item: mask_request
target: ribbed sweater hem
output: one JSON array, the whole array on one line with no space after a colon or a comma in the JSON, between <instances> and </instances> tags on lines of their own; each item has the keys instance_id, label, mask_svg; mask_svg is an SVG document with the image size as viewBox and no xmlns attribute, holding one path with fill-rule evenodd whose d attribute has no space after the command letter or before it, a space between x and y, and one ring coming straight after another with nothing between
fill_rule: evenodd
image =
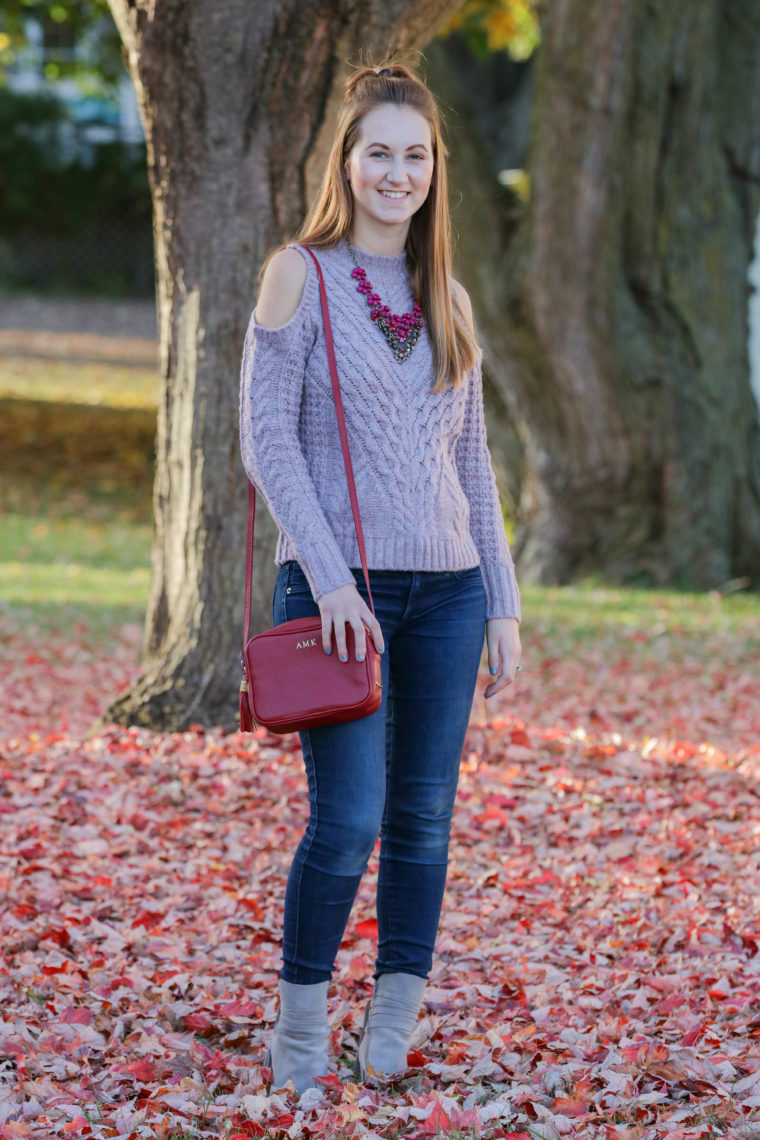
<instances>
[{"instance_id":1,"label":"ribbed sweater hem","mask_svg":"<svg viewBox=\"0 0 760 1140\"><path fill-rule=\"evenodd\" d=\"M370 569L437 571L465 570L480 565L487 599L487 618L510 617L520 620L520 603L519 592L512 565L483 562L472 539L447 538L396 534L382 537L365 536L365 548L368 565ZM334 589L355 582L350 569L362 566L356 535L335 535L340 555L322 543L309 544L308 563L304 562L289 539L280 532L275 553L275 563L281 565L292 558L299 561L310 585L315 600Z\"/></svg>"},{"instance_id":2,"label":"ribbed sweater hem","mask_svg":"<svg viewBox=\"0 0 760 1140\"><path fill-rule=\"evenodd\" d=\"M519 617L519 596L487 441L480 350L462 385L434 394L434 353L428 330L424 327L411 359L396 362L379 329L370 322L365 298L357 290L350 253L342 241L318 253L327 286L340 383L371 569L441 572L482 568L488 618ZM360 558L345 483L315 266L306 250L296 245L306 263L306 279L299 307L284 327L262 328L252 312L241 362L240 418L241 455L247 473L267 503L280 532L275 558L279 565L293 557L301 564L314 598L354 581ZM392 313L411 311L413 291L405 254L389 257L361 252L360 262Z\"/></svg>"}]
</instances>

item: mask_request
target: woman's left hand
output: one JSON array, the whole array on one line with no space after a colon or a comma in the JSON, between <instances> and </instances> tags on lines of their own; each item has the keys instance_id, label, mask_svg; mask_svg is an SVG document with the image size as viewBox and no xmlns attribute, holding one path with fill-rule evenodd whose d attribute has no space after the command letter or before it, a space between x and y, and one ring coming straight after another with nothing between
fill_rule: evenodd
<instances>
[{"instance_id":1,"label":"woman's left hand","mask_svg":"<svg viewBox=\"0 0 760 1140\"><path fill-rule=\"evenodd\" d=\"M519 631L519 622L513 618L496 618L487 620L486 629L489 668L492 673L496 670L497 674L484 690L485 697L489 698L514 681L516 671L521 655L521 647Z\"/></svg>"}]
</instances>

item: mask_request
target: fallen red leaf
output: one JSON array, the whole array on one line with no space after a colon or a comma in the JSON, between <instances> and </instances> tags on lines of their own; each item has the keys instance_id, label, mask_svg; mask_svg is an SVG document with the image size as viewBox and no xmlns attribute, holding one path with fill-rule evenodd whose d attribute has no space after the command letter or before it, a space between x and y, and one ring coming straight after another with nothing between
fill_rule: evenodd
<instances>
[{"instance_id":1,"label":"fallen red leaf","mask_svg":"<svg viewBox=\"0 0 760 1140\"><path fill-rule=\"evenodd\" d=\"M309 1109L270 1087L264 1059L276 1012L277 972L281 964L282 900L291 856L306 823L306 787L297 738L209 730L168 733L112 726L85 738L83 731L111 696L119 658L118 639L105 667L89 645L61 634L46 670L23 666L23 638L0 640L0 678L5 686L0 763L0 890L12 903L1 910L0 1047L8 1070L0 1137L88 1135L169 1140L199 1127L209 1137L353 1136L364 1130L411 1140L442 1130L490 1140L525 1140L561 1129L575 1140L699 1140L691 1121L712 1113L728 1139L756 1112L760 1098L760 1003L757 839L760 715L758 656L745 639L714 632L705 640L670 631L639 637L615 625L615 637L567 653L526 629L526 652L535 662L517 688L487 704L477 694L463 752L444 907L433 966L408 1064L416 1071L379 1091L357 1083L355 1050L374 969L374 953L355 953L359 938L377 939L374 914L377 860L371 859L329 992L331 1072ZM139 629L122 659L124 680L134 668ZM481 1122L461 1106L475 1096ZM39 707L49 710L46 730L34 718Z\"/></svg>"},{"instance_id":2,"label":"fallen red leaf","mask_svg":"<svg viewBox=\"0 0 760 1140\"><path fill-rule=\"evenodd\" d=\"M356 933L359 937L364 937L376 940L378 936L378 925L376 917L357 922L354 929Z\"/></svg>"}]
</instances>

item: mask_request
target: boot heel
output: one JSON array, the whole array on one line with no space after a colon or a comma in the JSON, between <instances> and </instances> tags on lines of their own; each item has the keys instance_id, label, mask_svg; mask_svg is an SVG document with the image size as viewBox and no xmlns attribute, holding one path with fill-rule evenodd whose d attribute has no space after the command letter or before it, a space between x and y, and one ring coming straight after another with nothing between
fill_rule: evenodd
<instances>
[{"instance_id":1,"label":"boot heel","mask_svg":"<svg viewBox=\"0 0 760 1140\"><path fill-rule=\"evenodd\" d=\"M416 975L397 973L385 973L378 978L365 1012L364 1024L357 1048L357 1061L362 1079L366 1083L382 1083L394 1074L407 1069L407 1054L422 1001L426 980Z\"/></svg>"},{"instance_id":2,"label":"boot heel","mask_svg":"<svg viewBox=\"0 0 760 1140\"><path fill-rule=\"evenodd\" d=\"M268 1045L264 1061L264 1066L272 1070L272 1046L271 1041ZM272 1035L273 1035L279 1021L279 1009L273 1026Z\"/></svg>"}]
</instances>

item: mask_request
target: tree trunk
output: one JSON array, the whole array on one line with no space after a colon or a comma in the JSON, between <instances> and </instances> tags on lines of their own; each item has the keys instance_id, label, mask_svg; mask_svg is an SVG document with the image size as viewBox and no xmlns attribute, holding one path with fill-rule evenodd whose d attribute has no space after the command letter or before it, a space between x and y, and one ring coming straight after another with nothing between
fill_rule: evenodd
<instances>
[{"instance_id":1,"label":"tree trunk","mask_svg":"<svg viewBox=\"0 0 760 1140\"><path fill-rule=\"evenodd\" d=\"M458 5L456 0L370 0L358 6L349 0L284 0L253 4L245 0L108 0L124 46L145 129L153 203L162 391L158 418L152 582L145 629L141 678L107 710L106 719L176 731L193 723L235 725L242 631L246 480L239 454L238 418L239 372L245 330L255 301L257 272L268 250L294 232L305 213L306 164L314 150L327 105L333 105L343 77L343 60L424 43ZM270 626L275 528L263 507L257 514L254 595L254 629Z\"/></svg>"},{"instance_id":2,"label":"tree trunk","mask_svg":"<svg viewBox=\"0 0 760 1140\"><path fill-rule=\"evenodd\" d=\"M546 8L531 124L531 204L513 245L500 296L507 316L505 372L525 422L526 466L516 551L523 580L555 582L598 571L614 579L713 587L738 574L757 579L760 562L760 430L749 381L747 350L748 268L760 192L760 8L755 0L553 0Z\"/></svg>"},{"instance_id":3,"label":"tree trunk","mask_svg":"<svg viewBox=\"0 0 760 1140\"><path fill-rule=\"evenodd\" d=\"M452 36L432 43L426 48L427 78L445 111L452 225L457 236L454 271L471 296L478 338L483 351L484 398L489 447L502 502L511 518L516 516L524 465L524 452L519 428L520 416L508 366L503 290L508 249L513 241L524 209L511 191L498 182L498 171L508 160L519 166L525 162L524 148L516 143L528 133L521 117L527 111L525 91L521 90L517 108L510 92L496 92L487 80L497 65L492 57L486 61L487 75L477 83L476 76L484 61L473 59L462 40ZM498 130L492 123L499 115L511 123L514 131L511 153L500 159L500 147L488 146L484 126L498 137Z\"/></svg>"}]
</instances>

